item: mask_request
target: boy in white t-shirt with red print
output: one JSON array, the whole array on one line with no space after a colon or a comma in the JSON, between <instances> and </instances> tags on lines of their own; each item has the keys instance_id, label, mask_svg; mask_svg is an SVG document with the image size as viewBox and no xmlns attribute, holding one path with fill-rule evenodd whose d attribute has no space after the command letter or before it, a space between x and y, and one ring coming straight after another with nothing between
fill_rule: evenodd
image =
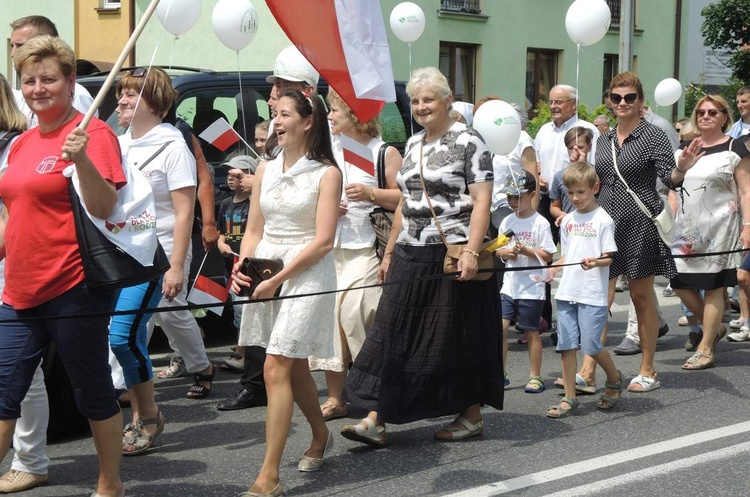
<instances>
[{"instance_id":1,"label":"boy in white t-shirt with red print","mask_svg":"<svg viewBox=\"0 0 750 497\"><path fill-rule=\"evenodd\" d=\"M533 202L536 192L536 181L534 176L521 169L508 175L501 189L501 193L506 194L509 205L514 212L501 221L499 232L514 231L513 242L496 251L495 255L505 262L507 269L541 266L551 261L556 249L552 236L549 222L536 211ZM539 277L539 271L511 271L505 271L501 293L503 321L503 335L502 346L503 364L506 365L508 331L511 321L515 319L517 328L523 331L528 344L530 363L530 379L524 390L527 393L541 393L545 388L541 375L542 343L539 334L539 327L545 296L545 282L543 277ZM506 375L505 384L509 383Z\"/></svg>"},{"instance_id":2,"label":"boy in white t-shirt with red print","mask_svg":"<svg viewBox=\"0 0 750 497\"><path fill-rule=\"evenodd\" d=\"M599 190L599 179L592 165L582 160L570 165L563 175L563 181L568 195L576 210L566 215L560 224L561 244L561 258L554 264L579 263L562 268L562 277L555 296L557 302L558 334L557 350L561 353L565 395L558 405L548 407L546 415L553 418L562 418L576 412L579 406L576 391L577 350L579 346L584 354L591 356L607 375L604 392L596 403L598 408L608 410L614 408L620 398L623 384L622 377L609 353L603 346L601 339L608 315L608 289L609 267L612 261L608 256L617 251L614 236L614 221L597 203L595 197Z\"/></svg>"}]
</instances>

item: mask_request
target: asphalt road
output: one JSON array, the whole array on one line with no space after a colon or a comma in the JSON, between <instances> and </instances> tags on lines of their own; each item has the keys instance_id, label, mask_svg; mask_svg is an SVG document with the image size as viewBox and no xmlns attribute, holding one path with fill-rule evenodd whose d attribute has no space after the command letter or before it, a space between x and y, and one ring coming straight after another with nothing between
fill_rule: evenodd
<instances>
[{"instance_id":1,"label":"asphalt road","mask_svg":"<svg viewBox=\"0 0 750 497\"><path fill-rule=\"evenodd\" d=\"M442 495L471 496L507 495L522 496L642 495L677 496L691 495L732 496L747 495L750 448L750 370L746 367L750 353L750 343L721 342L716 355L717 368L692 372L679 370L687 355L683 347L688 331L675 323L680 314L679 299L661 297L662 280L657 292L671 329L659 342L656 360L663 388L647 394L626 393L614 412L599 412L595 396L583 396L580 414L560 421L544 417L547 406L558 402L561 391L551 387L562 366L546 333L542 371L549 390L539 394L525 394L522 389L528 374L528 355L512 334L508 370L512 384L506 395L506 410L484 409L485 435L459 443L434 443L431 432L451 418L426 420L402 426L388 425L388 448L374 450L336 436L336 444L322 472L306 474L296 471L296 463L310 441L303 415L296 409L281 469L287 496L351 496L378 497ZM234 496L248 488L260 466L264 450L264 408L223 413L216 411L216 403L236 393L239 375L220 372L209 400L195 401L184 398L189 383L187 378L157 382L157 399L167 419L166 430L159 438L157 448L143 457L123 459L123 474L128 496L161 497ZM90 437L51 444L47 450L51 460L50 485L23 493L26 497L90 495L96 475L96 459ZM626 326L628 292L618 294L612 315L609 349L620 342ZM230 336L213 337L208 329L211 360L217 362L227 354ZM629 379L638 372L639 356L615 357L618 366ZM328 422L334 432L365 414L362 410L350 409L351 418ZM163 353L155 355L155 367L165 367L169 358ZM325 392L323 374L314 373L323 401ZM10 455L0 470L9 469ZM598 388L603 388L604 377L600 375Z\"/></svg>"}]
</instances>

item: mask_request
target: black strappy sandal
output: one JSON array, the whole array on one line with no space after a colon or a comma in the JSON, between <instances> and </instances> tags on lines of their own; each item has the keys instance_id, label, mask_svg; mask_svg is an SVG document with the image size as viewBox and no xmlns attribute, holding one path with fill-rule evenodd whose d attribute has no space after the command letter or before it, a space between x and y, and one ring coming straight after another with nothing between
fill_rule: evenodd
<instances>
[{"instance_id":1,"label":"black strappy sandal","mask_svg":"<svg viewBox=\"0 0 750 497\"><path fill-rule=\"evenodd\" d=\"M211 387L207 387L200 384L199 382L213 382L216 370L215 366L211 364L212 369L210 374L204 374L198 373L194 375L194 383L187 392L187 398L194 399L202 399L208 397L211 391Z\"/></svg>"}]
</instances>

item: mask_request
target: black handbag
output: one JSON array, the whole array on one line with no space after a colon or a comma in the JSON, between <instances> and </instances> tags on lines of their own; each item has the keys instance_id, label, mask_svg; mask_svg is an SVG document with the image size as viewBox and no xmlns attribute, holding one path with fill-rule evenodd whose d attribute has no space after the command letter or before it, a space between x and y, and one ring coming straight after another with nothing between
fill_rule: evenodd
<instances>
[{"instance_id":1,"label":"black handbag","mask_svg":"<svg viewBox=\"0 0 750 497\"><path fill-rule=\"evenodd\" d=\"M369 219L376 237L375 247L378 258L382 260L384 252L389 240L393 222L394 212L386 210L381 207L377 207L369 213ZM378 188L383 189L387 188L385 180L385 155L388 145L385 142L378 151L377 170Z\"/></svg>"},{"instance_id":2,"label":"black handbag","mask_svg":"<svg viewBox=\"0 0 750 497\"><path fill-rule=\"evenodd\" d=\"M158 241L153 266L144 266L101 233L89 218L82 205L73 183L69 180L69 189L75 226L84 272L86 285L89 289L98 288L106 288L113 289L130 287L158 279L171 267L170 262Z\"/></svg>"},{"instance_id":3,"label":"black handbag","mask_svg":"<svg viewBox=\"0 0 750 497\"><path fill-rule=\"evenodd\" d=\"M253 294L256 288L261 282L271 278L282 270L284 266L283 261L279 259L245 258L242 262L240 269L241 273L251 278L251 283L249 287L241 287L242 289L240 296L249 297ZM274 296L278 297L281 290L281 286L279 286L276 291Z\"/></svg>"}]
</instances>

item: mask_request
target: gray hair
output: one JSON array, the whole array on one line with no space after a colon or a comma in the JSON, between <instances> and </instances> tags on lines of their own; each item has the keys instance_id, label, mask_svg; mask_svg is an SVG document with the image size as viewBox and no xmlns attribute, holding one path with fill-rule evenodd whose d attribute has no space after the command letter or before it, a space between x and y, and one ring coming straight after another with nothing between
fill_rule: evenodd
<instances>
[{"instance_id":1,"label":"gray hair","mask_svg":"<svg viewBox=\"0 0 750 497\"><path fill-rule=\"evenodd\" d=\"M418 90L426 88L435 92L443 100L448 100L452 95L451 89L445 76L435 67L425 67L414 70L410 79L406 86L406 91L410 99L414 97Z\"/></svg>"},{"instance_id":2,"label":"gray hair","mask_svg":"<svg viewBox=\"0 0 750 497\"><path fill-rule=\"evenodd\" d=\"M559 89L567 91L569 94L569 98L576 100L577 100L577 90L575 87L565 84L558 84L560 85L555 85L551 90Z\"/></svg>"},{"instance_id":3,"label":"gray hair","mask_svg":"<svg viewBox=\"0 0 750 497\"><path fill-rule=\"evenodd\" d=\"M528 113L526 109L516 103L510 103L509 105L518 113L521 123L521 129L524 130L526 129L528 121Z\"/></svg>"},{"instance_id":4,"label":"gray hair","mask_svg":"<svg viewBox=\"0 0 750 497\"><path fill-rule=\"evenodd\" d=\"M596 120L602 120L606 121L608 125L610 124L610 120L609 117L603 114L599 114L601 115L597 115L594 119L594 122L596 122Z\"/></svg>"}]
</instances>

